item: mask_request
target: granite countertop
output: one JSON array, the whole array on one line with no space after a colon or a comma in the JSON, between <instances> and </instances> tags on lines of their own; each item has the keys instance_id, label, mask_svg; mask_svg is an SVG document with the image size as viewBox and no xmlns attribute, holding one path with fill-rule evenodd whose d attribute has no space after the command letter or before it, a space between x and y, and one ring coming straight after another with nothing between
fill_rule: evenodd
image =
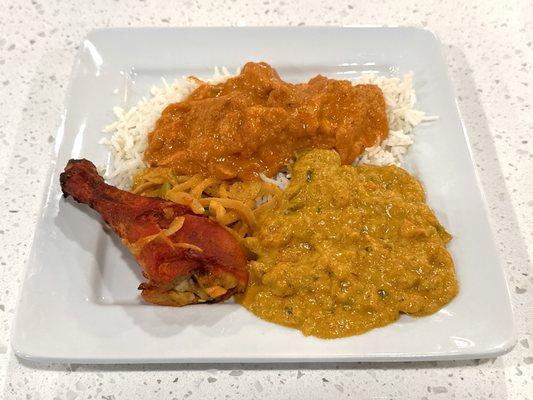
<instances>
[{"instance_id":1,"label":"granite countertop","mask_svg":"<svg viewBox=\"0 0 533 400\"><path fill-rule=\"evenodd\" d=\"M528 0L508 2L489 0L462 2L384 0L377 3L349 2L299 1L186 1L177 3L166 1L83 1L3 0L0 5L0 268L0 397L7 399L142 399L269 398L318 399L334 398L485 399L533 399L533 274L530 261L533 250L533 161L533 78L533 3ZM406 25L430 28L440 37L462 115L469 134L478 172L487 200L498 247L504 261L506 275L511 292L518 337L517 345L510 353L495 359L466 361L383 364L331 364L125 365L121 366L47 365L20 361L12 354L9 339L24 269L35 228L36 219L73 59L78 45L89 30L99 27L123 26L326 25Z\"/></svg>"}]
</instances>

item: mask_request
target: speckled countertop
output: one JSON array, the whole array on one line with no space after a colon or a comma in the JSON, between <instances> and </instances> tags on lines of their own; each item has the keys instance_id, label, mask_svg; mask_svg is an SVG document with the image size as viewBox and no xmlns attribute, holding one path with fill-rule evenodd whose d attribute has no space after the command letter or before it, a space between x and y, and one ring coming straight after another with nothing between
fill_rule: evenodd
<instances>
[{"instance_id":1,"label":"speckled countertop","mask_svg":"<svg viewBox=\"0 0 533 400\"><path fill-rule=\"evenodd\" d=\"M470 398L519 399L533 398L533 274L530 261L533 250L533 109L533 43L533 4L530 0L504 1L485 0L464 2L424 1L336 2L316 1L303 2L291 1L187 1L183 2L155 1L22 1L0 0L0 293L0 397L7 399L128 399L283 398L292 399L361 398L458 399ZM515 350L497 359L451 362L385 364L161 365L102 366L70 365L45 365L22 362L11 353L9 338L25 263L27 259L53 143L76 48L89 30L98 27L123 26L260 25L325 25L407 25L427 27L437 33L444 44L444 50L487 200L498 246L503 256L512 298L519 337Z\"/></svg>"}]
</instances>

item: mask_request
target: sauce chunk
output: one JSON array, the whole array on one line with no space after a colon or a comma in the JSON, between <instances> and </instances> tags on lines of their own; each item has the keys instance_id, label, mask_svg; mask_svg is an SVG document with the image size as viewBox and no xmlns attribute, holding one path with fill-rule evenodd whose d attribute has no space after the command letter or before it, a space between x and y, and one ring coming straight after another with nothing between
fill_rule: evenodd
<instances>
[{"instance_id":1,"label":"sauce chunk","mask_svg":"<svg viewBox=\"0 0 533 400\"><path fill-rule=\"evenodd\" d=\"M458 291L453 261L445 246L451 238L425 202L425 194L419 182L405 171L395 166L341 166L340 156L332 150L312 150L299 157L293 165L291 183L283 193L273 201L277 203L258 217L258 229L246 240L249 247L258 257L250 263L250 282L247 290L239 300L242 305L263 319L301 330L305 334L329 339L357 334L394 322L402 313L418 316L434 313L450 301Z\"/></svg>"},{"instance_id":2,"label":"sauce chunk","mask_svg":"<svg viewBox=\"0 0 533 400\"><path fill-rule=\"evenodd\" d=\"M306 148L335 149L340 155L343 164L350 164L364 149L387 137L388 129L383 93L376 85L353 85L348 81L331 80L319 75L305 84L292 84L282 81L276 71L266 63L247 63L239 76L217 85L202 84L184 101L167 106L150 134L144 158L151 167L162 166L171 167L176 173L188 175L199 173L221 179L256 180L260 172L273 177L293 156L295 150Z\"/></svg>"}]
</instances>

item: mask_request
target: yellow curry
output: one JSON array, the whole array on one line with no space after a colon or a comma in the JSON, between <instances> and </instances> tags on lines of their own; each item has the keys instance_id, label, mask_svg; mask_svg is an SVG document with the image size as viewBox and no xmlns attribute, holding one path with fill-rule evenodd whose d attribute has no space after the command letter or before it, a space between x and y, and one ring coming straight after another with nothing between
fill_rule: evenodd
<instances>
[{"instance_id":1,"label":"yellow curry","mask_svg":"<svg viewBox=\"0 0 533 400\"><path fill-rule=\"evenodd\" d=\"M435 313L457 294L458 288L453 262L445 246L451 238L426 203L423 189L416 179L400 168L363 165L356 167L341 164L339 154L331 150L311 150L300 155L291 168L292 180L287 189L275 198L270 208L259 214L256 232L247 241L247 245L258 257L250 263L250 282L247 292L238 299L242 305L263 319L301 330L304 334L327 338L335 338L358 334L395 321L401 313L419 316Z\"/></svg>"}]
</instances>

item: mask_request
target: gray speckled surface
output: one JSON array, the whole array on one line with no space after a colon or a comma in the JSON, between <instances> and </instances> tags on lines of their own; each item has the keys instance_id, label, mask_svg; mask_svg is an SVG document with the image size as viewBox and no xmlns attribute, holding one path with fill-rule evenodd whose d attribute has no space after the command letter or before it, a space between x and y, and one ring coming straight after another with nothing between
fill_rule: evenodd
<instances>
[{"instance_id":1,"label":"gray speckled surface","mask_svg":"<svg viewBox=\"0 0 533 400\"><path fill-rule=\"evenodd\" d=\"M0 4L0 276L0 374L3 384L0 397L8 399L117 399L292 398L296 399L355 398L401 398L422 399L469 398L520 399L533 398L533 274L531 267L533 236L533 185L531 177L533 152L532 70L533 66L533 3L528 0L503 2L483 0L459 3L435 1L383 1L373 5L336 1L333 7L323 1L300 3L293 1L230 1L223 5L218 1L187 1L179 3L148 1L96 1L92 2L18 1L2 0ZM324 25L362 24L424 26L434 31L441 38L462 114L471 139L472 148L489 207L497 244L502 254L510 287L519 337L516 347L506 355L493 360L405 364L172 365L120 366L40 365L18 361L9 347L9 335L50 157L50 153L76 48L88 30L97 27L122 26L241 25Z\"/></svg>"}]
</instances>

